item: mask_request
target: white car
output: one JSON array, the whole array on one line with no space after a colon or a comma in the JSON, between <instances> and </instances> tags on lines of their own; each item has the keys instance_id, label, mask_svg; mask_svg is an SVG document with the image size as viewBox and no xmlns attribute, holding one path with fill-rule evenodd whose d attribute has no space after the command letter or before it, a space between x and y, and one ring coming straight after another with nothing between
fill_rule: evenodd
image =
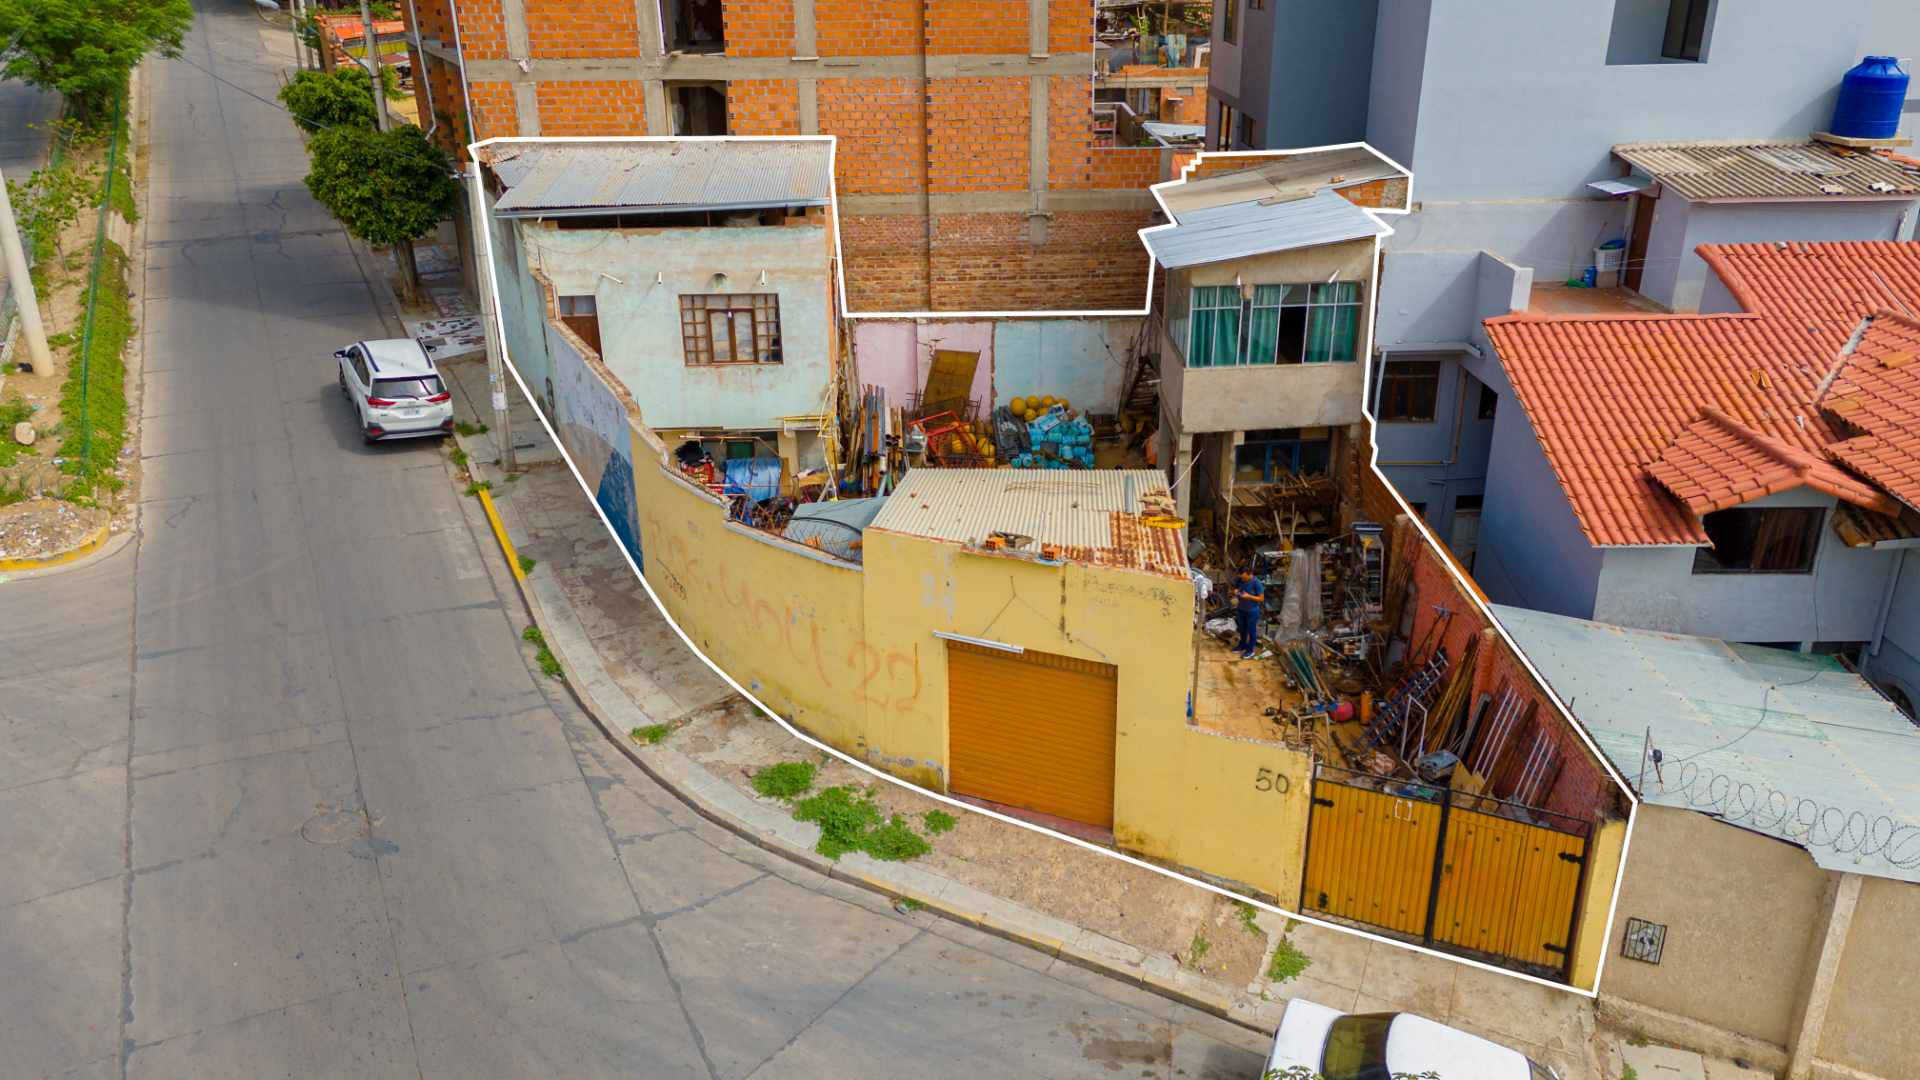
<instances>
[{"instance_id":1,"label":"white car","mask_svg":"<svg viewBox=\"0 0 1920 1080\"><path fill-rule=\"evenodd\" d=\"M1557 1074L1514 1050L1411 1013L1348 1014L1296 998L1288 1003L1269 1058L1268 1072L1286 1078L1292 1069L1319 1080L1376 1080L1433 1075L1442 1080L1558 1080Z\"/></svg>"},{"instance_id":2,"label":"white car","mask_svg":"<svg viewBox=\"0 0 1920 1080\"><path fill-rule=\"evenodd\" d=\"M449 393L433 363L415 339L386 339L360 342L335 351L341 389L356 410L365 442L371 443L385 439L443 435L453 431L453 412Z\"/></svg>"}]
</instances>

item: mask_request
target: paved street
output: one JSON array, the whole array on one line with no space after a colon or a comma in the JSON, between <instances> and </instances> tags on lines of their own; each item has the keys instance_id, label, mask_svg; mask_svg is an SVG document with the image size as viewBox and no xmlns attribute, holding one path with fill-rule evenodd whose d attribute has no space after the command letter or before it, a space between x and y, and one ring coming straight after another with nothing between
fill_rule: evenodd
<instances>
[{"instance_id":1,"label":"paved street","mask_svg":"<svg viewBox=\"0 0 1920 1080\"><path fill-rule=\"evenodd\" d=\"M304 152L287 118L269 103L285 58L245 0L203 0L184 59L152 63L146 271L141 533L135 543L72 572L0 582L0 1068L8 1076L129 1076L1252 1077L1262 1037L954 924L896 914L874 897L779 860L696 817L604 743L558 683L531 671L522 610L499 558L433 442L363 448L333 381L332 346L389 332L347 240L303 190Z\"/></svg>"}]
</instances>

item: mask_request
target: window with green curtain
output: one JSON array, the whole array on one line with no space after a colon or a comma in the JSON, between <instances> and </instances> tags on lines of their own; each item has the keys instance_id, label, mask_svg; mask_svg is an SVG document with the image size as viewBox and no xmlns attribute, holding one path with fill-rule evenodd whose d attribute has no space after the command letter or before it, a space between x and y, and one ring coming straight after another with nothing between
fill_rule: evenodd
<instances>
[{"instance_id":1,"label":"window with green curtain","mask_svg":"<svg viewBox=\"0 0 1920 1080\"><path fill-rule=\"evenodd\" d=\"M1281 309L1291 287L1284 285L1260 285L1255 287L1249 320L1247 364L1275 364L1281 321Z\"/></svg>"},{"instance_id":2,"label":"window with green curtain","mask_svg":"<svg viewBox=\"0 0 1920 1080\"><path fill-rule=\"evenodd\" d=\"M1305 361L1309 363L1350 362L1355 359L1359 310L1359 291L1357 283L1339 282L1313 285L1306 334Z\"/></svg>"},{"instance_id":3,"label":"window with green curtain","mask_svg":"<svg viewBox=\"0 0 1920 1080\"><path fill-rule=\"evenodd\" d=\"M1200 286L1192 290L1191 337L1188 365L1196 367L1230 366L1240 362L1240 298L1238 289L1232 286Z\"/></svg>"}]
</instances>

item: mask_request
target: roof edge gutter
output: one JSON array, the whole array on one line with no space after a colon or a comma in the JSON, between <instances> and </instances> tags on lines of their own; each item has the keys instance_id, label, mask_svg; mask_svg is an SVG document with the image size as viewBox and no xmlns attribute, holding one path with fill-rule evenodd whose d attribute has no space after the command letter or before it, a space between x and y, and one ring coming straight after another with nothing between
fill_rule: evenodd
<instances>
[{"instance_id":1,"label":"roof edge gutter","mask_svg":"<svg viewBox=\"0 0 1920 1080\"><path fill-rule=\"evenodd\" d=\"M609 206L587 207L495 209L494 217L515 219L588 217L627 214L660 213L715 212L733 210L768 209L798 206L807 207L831 205L827 198L810 198L772 201L754 201L706 204L660 204L640 206Z\"/></svg>"}]
</instances>

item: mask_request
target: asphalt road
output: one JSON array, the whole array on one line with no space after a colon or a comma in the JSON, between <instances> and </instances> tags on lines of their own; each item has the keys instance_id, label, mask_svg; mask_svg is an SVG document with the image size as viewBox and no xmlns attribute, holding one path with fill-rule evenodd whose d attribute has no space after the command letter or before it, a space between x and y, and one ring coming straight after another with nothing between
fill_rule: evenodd
<instances>
[{"instance_id":1,"label":"asphalt road","mask_svg":"<svg viewBox=\"0 0 1920 1080\"><path fill-rule=\"evenodd\" d=\"M302 189L303 148L270 99L285 52L273 53L247 0L204 0L185 58L153 64L147 225L141 523L137 541L76 571L0 582L0 1045L0 1073L10 1076L1248 1077L1258 1073L1262 1037L926 914L899 916L869 894L814 876L700 820L603 742L558 684L530 670L519 599L434 443L362 447L334 383L331 347L387 332L354 250Z\"/></svg>"}]
</instances>

